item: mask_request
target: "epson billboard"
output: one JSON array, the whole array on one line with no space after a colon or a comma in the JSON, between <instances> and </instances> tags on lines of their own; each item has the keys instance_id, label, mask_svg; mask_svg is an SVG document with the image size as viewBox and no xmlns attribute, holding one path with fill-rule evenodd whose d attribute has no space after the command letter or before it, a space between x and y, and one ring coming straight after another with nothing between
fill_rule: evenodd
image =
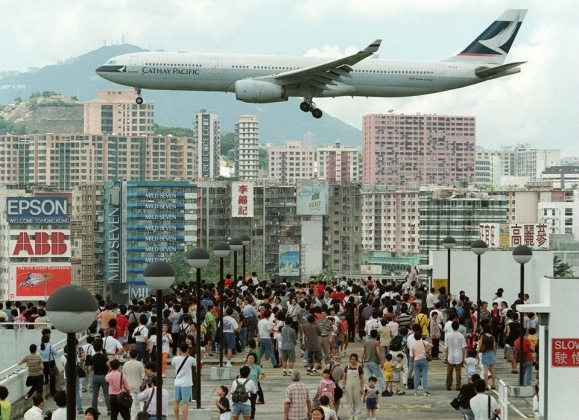
<instances>
[{"instance_id":1,"label":"epson billboard","mask_svg":"<svg viewBox=\"0 0 579 420\"><path fill-rule=\"evenodd\" d=\"M68 215L68 202L66 197L8 197L6 200L6 216L9 224L70 224L70 218Z\"/></svg>"}]
</instances>

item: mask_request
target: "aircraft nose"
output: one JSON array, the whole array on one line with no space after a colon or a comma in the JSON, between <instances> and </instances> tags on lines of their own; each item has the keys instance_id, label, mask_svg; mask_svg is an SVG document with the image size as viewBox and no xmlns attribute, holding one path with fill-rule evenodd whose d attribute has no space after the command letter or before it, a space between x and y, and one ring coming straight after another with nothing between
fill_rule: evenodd
<instances>
[{"instance_id":1,"label":"aircraft nose","mask_svg":"<svg viewBox=\"0 0 579 420\"><path fill-rule=\"evenodd\" d=\"M106 65L106 64L98 67L95 71L98 75L103 76L108 73L108 74L115 73L125 73L126 71L126 66L122 65Z\"/></svg>"}]
</instances>

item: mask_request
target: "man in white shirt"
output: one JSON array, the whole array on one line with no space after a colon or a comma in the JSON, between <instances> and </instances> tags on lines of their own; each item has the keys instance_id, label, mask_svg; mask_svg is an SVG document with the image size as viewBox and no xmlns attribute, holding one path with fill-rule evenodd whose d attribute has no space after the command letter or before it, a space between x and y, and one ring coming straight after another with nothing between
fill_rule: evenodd
<instances>
[{"instance_id":1,"label":"man in white shirt","mask_svg":"<svg viewBox=\"0 0 579 420\"><path fill-rule=\"evenodd\" d=\"M39 394L34 394L32 398L33 402L33 406L24 414L24 420L43 420L42 410L44 407L46 402L43 396Z\"/></svg>"},{"instance_id":2,"label":"man in white shirt","mask_svg":"<svg viewBox=\"0 0 579 420\"><path fill-rule=\"evenodd\" d=\"M188 420L188 404L191 398L193 381L192 369L191 368L196 366L195 358L189 356L188 351L188 347L186 343L180 343L178 350L178 355L173 358L171 363L176 368L176 376L174 382L174 414L176 420L180 420L180 403L182 406L182 420Z\"/></svg>"},{"instance_id":3,"label":"man in white shirt","mask_svg":"<svg viewBox=\"0 0 579 420\"><path fill-rule=\"evenodd\" d=\"M244 386L249 396L256 395L257 393L257 388L254 382L250 379L248 379L251 369L247 366L242 366L239 371L239 378L233 381L231 389L232 396L238 386ZM249 420L251 413L251 397L246 402L233 402L231 410L231 416L232 420L238 420L240 416L245 420Z\"/></svg>"},{"instance_id":4,"label":"man in white shirt","mask_svg":"<svg viewBox=\"0 0 579 420\"><path fill-rule=\"evenodd\" d=\"M461 384L461 376L462 366L465 361L466 351L467 344L464 335L459 332L459 323L455 320L452 324L452 332L445 337L445 357L447 361L447 373L446 384L447 390L451 390L453 382L453 370L455 370L456 382L456 390L460 390Z\"/></svg>"},{"instance_id":5,"label":"man in white shirt","mask_svg":"<svg viewBox=\"0 0 579 420\"><path fill-rule=\"evenodd\" d=\"M259 346L259 359L263 360L262 358L263 354L267 352L274 368L281 367L281 365L278 365L277 359L273 347L273 343L270 334L273 330L274 326L273 322L269 320L269 319L272 314L269 309L264 312L264 318L258 322Z\"/></svg>"},{"instance_id":6,"label":"man in white shirt","mask_svg":"<svg viewBox=\"0 0 579 420\"><path fill-rule=\"evenodd\" d=\"M131 412L136 413L140 410L140 404L137 399L137 395L142 381L145 377L145 369L143 363L137 361L138 353L134 348L129 352L130 360L126 362L123 366L123 373L127 378L129 382L131 389L131 395L133 398L133 404L131 408Z\"/></svg>"},{"instance_id":7,"label":"man in white shirt","mask_svg":"<svg viewBox=\"0 0 579 420\"><path fill-rule=\"evenodd\" d=\"M114 338L115 330L110 330L109 333L110 335L104 338L103 343L103 348L105 349L107 356L110 361L118 356L122 355L124 353L124 349L122 345L118 340Z\"/></svg>"},{"instance_id":8,"label":"man in white shirt","mask_svg":"<svg viewBox=\"0 0 579 420\"><path fill-rule=\"evenodd\" d=\"M487 420L490 418L489 414L489 398L490 400L490 411L500 415L501 410L496 400L493 396L485 395L486 383L484 379L480 379L475 382L475 388L477 395L470 399L470 407L474 415L474 420Z\"/></svg>"},{"instance_id":9,"label":"man in white shirt","mask_svg":"<svg viewBox=\"0 0 579 420\"><path fill-rule=\"evenodd\" d=\"M433 287L430 288L430 293L427 295L426 300L426 304L428 312L429 313L434 309L435 305L435 304L438 300L436 294L435 296L436 289Z\"/></svg>"}]
</instances>

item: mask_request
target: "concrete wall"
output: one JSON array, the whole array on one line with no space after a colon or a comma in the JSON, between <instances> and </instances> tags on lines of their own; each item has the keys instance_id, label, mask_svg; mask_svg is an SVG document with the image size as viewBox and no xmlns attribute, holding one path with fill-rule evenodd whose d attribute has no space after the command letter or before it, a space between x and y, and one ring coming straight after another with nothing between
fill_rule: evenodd
<instances>
[{"instance_id":1,"label":"concrete wall","mask_svg":"<svg viewBox=\"0 0 579 420\"><path fill-rule=\"evenodd\" d=\"M17 330L0 328L0 372L12 366L29 353L29 348L30 344L35 344L40 348L41 340L41 330L35 330L21 329ZM51 343L55 344L61 341L66 339L66 334L56 330L52 330L51 335Z\"/></svg>"},{"instance_id":2,"label":"concrete wall","mask_svg":"<svg viewBox=\"0 0 579 420\"><path fill-rule=\"evenodd\" d=\"M481 300L489 302L489 307L498 288L504 288L503 297L510 306L517 298L520 288L520 265L515 262L512 256L512 251L494 251L488 250L481 258ZM456 296L460 290L464 290L471 300L476 301L477 273L477 256L471 251L452 250L451 255L451 293ZM535 251L530 262L525 265L525 293L530 294L530 303L540 302L539 282L543 276L553 276L553 253L549 251ZM433 279L447 279L447 250L441 251L432 251L430 257L433 268Z\"/></svg>"},{"instance_id":3,"label":"concrete wall","mask_svg":"<svg viewBox=\"0 0 579 420\"><path fill-rule=\"evenodd\" d=\"M311 275L317 275L322 271L323 265L323 251L324 247L323 240L323 220L321 216L311 216L312 220L302 220L301 233L301 253L302 277L306 279Z\"/></svg>"}]
</instances>

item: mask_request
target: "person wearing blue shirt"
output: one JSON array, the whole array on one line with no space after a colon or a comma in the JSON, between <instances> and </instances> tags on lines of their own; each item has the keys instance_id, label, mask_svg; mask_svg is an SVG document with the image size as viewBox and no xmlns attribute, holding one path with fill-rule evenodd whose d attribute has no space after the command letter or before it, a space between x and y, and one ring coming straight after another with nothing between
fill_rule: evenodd
<instances>
[{"instance_id":1,"label":"person wearing blue shirt","mask_svg":"<svg viewBox=\"0 0 579 420\"><path fill-rule=\"evenodd\" d=\"M57 349L53 347L50 343L50 335L43 335L41 344L39 354L42 358L42 360L44 367L44 384L50 383L50 395L53 396L56 392L56 380L55 375L50 375L50 370L55 367L55 360L58 354Z\"/></svg>"}]
</instances>

